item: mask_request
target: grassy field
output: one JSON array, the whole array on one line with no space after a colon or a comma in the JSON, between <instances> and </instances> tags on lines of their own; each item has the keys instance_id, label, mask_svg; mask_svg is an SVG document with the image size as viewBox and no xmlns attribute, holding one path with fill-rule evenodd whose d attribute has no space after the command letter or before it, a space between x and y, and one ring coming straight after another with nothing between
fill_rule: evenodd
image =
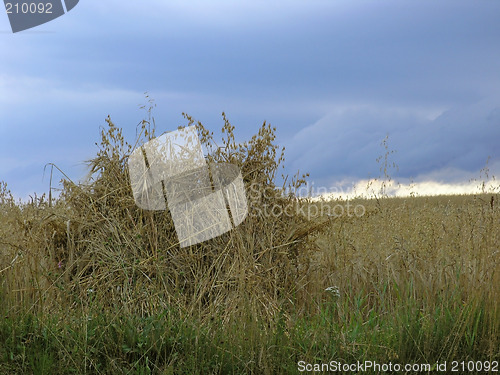
<instances>
[{"instance_id":1,"label":"grassy field","mask_svg":"<svg viewBox=\"0 0 500 375\"><path fill-rule=\"evenodd\" d=\"M244 145L235 143L233 126L224 118L224 137L220 147L198 122L202 143L208 148L210 161L227 161L239 165L249 192L249 217L236 229L210 241L180 249L169 212L141 211L133 202L125 161L132 150L110 120L102 135L100 152L90 163L93 174L87 184L75 184L66 178L58 198L42 196L23 204L14 200L4 183L0 187L0 374L294 374L319 366L317 373L326 372L328 365L373 361L379 364L429 364L432 371L411 369L399 373L430 373L445 362L449 373L455 360L458 368L473 364L472 373L493 373L500 356L500 198L498 192L467 196L358 199L348 203L359 209L349 213L346 201L313 201L280 194L274 182L283 160L282 150L274 145L274 129L264 124L257 135ZM149 119L142 122L142 140L154 138L154 123ZM290 185L296 188L304 182L305 175L293 178ZM397 373L383 369L369 369L364 373Z\"/></svg>"}]
</instances>

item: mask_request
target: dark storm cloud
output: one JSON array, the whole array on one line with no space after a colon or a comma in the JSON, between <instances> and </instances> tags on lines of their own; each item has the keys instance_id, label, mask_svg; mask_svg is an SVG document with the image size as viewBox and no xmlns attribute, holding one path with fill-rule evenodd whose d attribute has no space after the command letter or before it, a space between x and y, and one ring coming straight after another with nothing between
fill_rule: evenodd
<instances>
[{"instance_id":1,"label":"dark storm cloud","mask_svg":"<svg viewBox=\"0 0 500 375\"><path fill-rule=\"evenodd\" d=\"M479 172L490 156L492 162L500 161L500 98L490 98L467 106L454 107L445 111L434 119L427 118L421 113L397 109L382 111L377 108L353 108L329 115L301 131L287 142L292 169L299 169L310 172L312 178L322 182L340 180L350 177L354 180L380 176L382 163L377 163L376 159L388 152L380 142L387 136L388 151L396 150L394 154L389 154L389 162L395 161L400 169L391 173L403 178L417 178L441 170L454 171L455 175L441 174L441 181L448 181L472 172Z\"/></svg>"},{"instance_id":2,"label":"dark storm cloud","mask_svg":"<svg viewBox=\"0 0 500 375\"><path fill-rule=\"evenodd\" d=\"M459 115L453 119L445 118L487 98L497 98L500 86L500 27L498 21L500 2L494 1L284 1L271 2L257 1L145 1L140 4L110 0L105 2L84 2L67 15L27 33L0 34L0 47L5 52L0 63L0 133L1 139L0 160L11 160L2 166L0 178L9 181L18 190L29 191L40 188L11 174L12 165L24 165L32 174L40 167L33 160L62 161L74 165L93 155L99 126L109 112L132 135L141 116L137 106L144 103L143 91L149 91L156 100L158 123L162 132L182 125L181 111L186 111L214 130L220 126L220 112L226 111L242 140L249 137L265 119L278 127L279 142L291 144L288 170L309 169L324 179L347 175L367 177L366 173L376 173L365 164L380 154L380 141L388 131L398 153L401 172L412 175L454 163L462 168L475 168L485 152L491 150L495 129L485 139L468 129L472 127L486 131L496 122L495 105L471 110L475 115L467 121ZM450 109L450 114L431 122L428 117ZM6 15L0 28L9 30ZM446 138L445 129L454 136Z\"/></svg>"}]
</instances>

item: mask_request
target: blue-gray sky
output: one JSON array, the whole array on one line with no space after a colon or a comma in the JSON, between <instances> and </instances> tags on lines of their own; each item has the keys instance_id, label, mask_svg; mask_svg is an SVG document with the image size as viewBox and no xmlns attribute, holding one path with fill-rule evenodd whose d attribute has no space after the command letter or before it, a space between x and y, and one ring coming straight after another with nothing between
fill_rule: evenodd
<instances>
[{"instance_id":1,"label":"blue-gray sky","mask_svg":"<svg viewBox=\"0 0 500 375\"><path fill-rule=\"evenodd\" d=\"M42 180L44 164L53 162L76 180L84 174L83 161L96 155L99 129L108 113L132 142L136 125L145 115L138 107L145 104L144 91L158 104L154 113L159 133L187 124L180 114L186 111L214 131L222 127L221 112L225 111L242 141L248 139L265 120L278 128L278 142L286 148L286 173L309 172L315 185L328 186L340 181L355 181L379 175L379 166L374 160L384 152L379 143L389 133L389 147L398 151L392 156L399 166L399 178L458 183L478 174L490 155L490 169L500 173L500 0L388 1L341 0L211 1L145 0L140 2L82 0L75 8L60 18L30 30L12 34L5 11L0 17L0 176L17 196L48 192L48 177Z\"/></svg>"}]
</instances>

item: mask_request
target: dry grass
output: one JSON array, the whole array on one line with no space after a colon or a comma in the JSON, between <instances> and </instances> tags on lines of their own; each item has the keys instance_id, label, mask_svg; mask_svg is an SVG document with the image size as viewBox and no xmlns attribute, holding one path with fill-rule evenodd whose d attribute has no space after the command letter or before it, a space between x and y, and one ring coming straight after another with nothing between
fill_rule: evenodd
<instances>
[{"instance_id":1,"label":"dry grass","mask_svg":"<svg viewBox=\"0 0 500 375\"><path fill-rule=\"evenodd\" d=\"M89 289L107 306L120 306L127 312L149 315L172 304L203 315L216 308L229 317L245 304L253 305L262 314L273 315L282 303L285 295L297 288L296 281L300 277L298 265L315 246L306 235L318 229L299 216L278 218L261 215L255 210L270 201L279 205L295 204L292 198L279 198L272 181L281 161L276 154L273 129L265 124L250 143L235 145L232 125L225 119L224 131L228 136L221 148L215 146L210 134L198 123L203 144L214 151L209 160L235 163L241 168L246 186L253 186L254 192L248 219L233 231L202 244L180 249L169 211L143 211L135 205L131 192L126 161L132 149L124 140L119 129L107 118L108 129L102 132L101 152L90 163L92 180L86 185L77 185L66 179L60 197L53 203L40 197L27 204L16 206L5 191L3 207L9 210L4 215L2 229L3 268L18 255L12 266L3 270L4 294L14 310L20 303L33 309L51 311L62 304L67 308L78 309L77 301L86 299ZM144 120L142 127L143 142L151 139L154 133L150 122Z\"/></svg>"},{"instance_id":2,"label":"dry grass","mask_svg":"<svg viewBox=\"0 0 500 375\"><path fill-rule=\"evenodd\" d=\"M382 360L450 360L465 353L478 360L498 360L500 343L499 275L500 253L500 212L498 195L397 199L357 200L367 210L363 216L305 217L296 208L302 205L341 205L347 202L311 202L280 194L274 182L284 158L282 150L274 145L275 130L265 123L249 143L236 144L233 127L224 116L223 139L220 148L200 122L196 123L202 143L210 152L209 161L234 163L240 167L249 196L250 215L237 229L198 245L180 249L169 212L142 211L134 204L125 161L134 147L126 143L119 129L107 118L108 128L102 131L101 150L90 163L91 177L86 185L76 185L65 178L60 196L53 201L37 196L29 203L16 203L3 183L0 187L0 287L3 313L7 318L36 316L56 341L54 351L79 372L113 373L125 368L137 372L137 364L149 368L142 362L158 341L150 342L132 359L126 345L112 350L112 341L104 341L119 321L124 328L112 337L127 343L125 327L135 319L154 319L182 325L185 338L192 334L195 345L201 345L207 357L190 362L190 357L182 358L182 345L161 356L157 354L153 372L170 371L169 362L179 373L202 372L201 363L211 363L210 372L219 373L245 372L286 373L301 359L328 359L335 352L337 358L352 359L378 356ZM85 330L85 339L69 339L78 347L70 352L62 342L68 337L61 325ZM154 137L154 121L150 118L140 123L140 136L134 146ZM100 323L101 339L89 345L87 318ZM19 354L12 348L0 354L11 358L4 362L20 363ZM270 207L288 208L289 215L268 215ZM91 349L100 345L107 351L102 361ZM293 178L291 186L298 188L306 176ZM176 311L175 318L165 318L164 311ZM196 322L199 331L192 331L188 322ZM324 289L336 286L333 296ZM23 363L28 372L35 366ZM51 317L60 317L52 326ZM187 114L188 125L195 123ZM12 346L20 344L12 337Z\"/></svg>"}]
</instances>

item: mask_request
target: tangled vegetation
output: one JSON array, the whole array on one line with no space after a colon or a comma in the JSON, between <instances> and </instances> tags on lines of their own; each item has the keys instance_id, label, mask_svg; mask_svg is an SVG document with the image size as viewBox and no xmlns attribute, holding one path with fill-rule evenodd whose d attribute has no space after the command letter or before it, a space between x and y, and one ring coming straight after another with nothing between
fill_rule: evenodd
<instances>
[{"instance_id":1,"label":"tangled vegetation","mask_svg":"<svg viewBox=\"0 0 500 375\"><path fill-rule=\"evenodd\" d=\"M187 125L196 125L209 162L229 162L239 166L247 190L249 213L244 222L233 230L211 240L181 249L169 211L144 211L134 204L126 163L132 150L155 137L155 127L150 108L149 116L139 126L139 138L129 145L108 116L101 136L100 151L89 163L90 172L86 183L76 184L65 177L59 197L35 197L28 203L15 202L5 183L0 184L0 290L2 322L0 326L0 373L192 374L297 373L299 363L374 361L408 363L431 363L458 360L491 361L500 359L499 265L500 261L500 214L498 193L475 196L357 200L365 209L361 217L345 214L334 218L326 215L306 216L299 207L314 205L339 205L342 201L318 202L283 193L283 186L275 186L285 152L275 144L275 129L265 122L254 137L242 144L235 142L235 130L224 114L221 147L203 125L185 114ZM307 176L294 176L287 191L299 188ZM268 207L279 207L279 214L270 214Z\"/></svg>"}]
</instances>

